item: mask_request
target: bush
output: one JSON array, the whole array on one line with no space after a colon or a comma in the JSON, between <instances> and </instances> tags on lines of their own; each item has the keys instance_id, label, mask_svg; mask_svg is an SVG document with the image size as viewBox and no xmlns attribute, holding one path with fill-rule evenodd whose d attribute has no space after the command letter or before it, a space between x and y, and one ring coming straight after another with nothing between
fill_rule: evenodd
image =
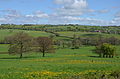
<instances>
[{"instance_id":1,"label":"bush","mask_svg":"<svg viewBox=\"0 0 120 79\"><path fill-rule=\"evenodd\" d=\"M107 57L112 58L116 55L115 54L116 48L112 45L107 43L103 43L103 44L95 47L97 48L93 51L98 54L99 54L100 57L104 57L109 58Z\"/></svg>"}]
</instances>

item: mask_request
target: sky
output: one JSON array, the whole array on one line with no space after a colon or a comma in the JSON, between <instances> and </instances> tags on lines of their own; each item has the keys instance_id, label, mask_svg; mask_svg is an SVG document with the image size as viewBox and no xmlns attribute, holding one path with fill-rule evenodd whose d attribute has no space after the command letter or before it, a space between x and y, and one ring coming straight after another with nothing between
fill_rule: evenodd
<instances>
[{"instance_id":1,"label":"sky","mask_svg":"<svg viewBox=\"0 0 120 79\"><path fill-rule=\"evenodd\" d=\"M0 24L8 24L6 23L13 24L72 24L89 25L97 25L101 26L110 25L120 25L120 0L0 0Z\"/></svg>"}]
</instances>

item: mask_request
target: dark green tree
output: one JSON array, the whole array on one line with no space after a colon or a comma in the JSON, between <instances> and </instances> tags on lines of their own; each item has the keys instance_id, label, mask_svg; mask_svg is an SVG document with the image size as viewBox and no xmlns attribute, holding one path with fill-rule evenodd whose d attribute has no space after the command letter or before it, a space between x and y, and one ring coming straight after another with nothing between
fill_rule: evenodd
<instances>
[{"instance_id":1,"label":"dark green tree","mask_svg":"<svg viewBox=\"0 0 120 79\"><path fill-rule=\"evenodd\" d=\"M112 57L113 58L115 56L116 52L116 48L112 45L107 43L103 43L103 44L95 47L97 48L93 51L98 54L99 54L100 57L104 57L109 58L107 57L111 58Z\"/></svg>"}]
</instances>

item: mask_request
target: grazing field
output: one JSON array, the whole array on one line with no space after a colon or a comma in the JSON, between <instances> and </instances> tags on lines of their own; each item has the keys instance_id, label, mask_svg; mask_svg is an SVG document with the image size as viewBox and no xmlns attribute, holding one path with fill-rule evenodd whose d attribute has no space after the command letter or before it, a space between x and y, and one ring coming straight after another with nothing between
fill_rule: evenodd
<instances>
[{"instance_id":1,"label":"grazing field","mask_svg":"<svg viewBox=\"0 0 120 79\"><path fill-rule=\"evenodd\" d=\"M18 59L20 58L16 56L10 56L7 54L0 54L0 79L54 79L52 78L56 79L56 77L60 77L57 79L64 79L66 76L66 78L70 75L77 75L84 74L92 72L109 73L114 70L118 70L120 67L120 59L115 57L116 58L99 58L98 55L95 54L90 51L95 48L93 47L95 46L82 46L84 47L80 47L80 49L60 49L56 50L56 53L46 54L46 58L45 56L44 59L40 53L34 54L33 53L25 54L24 55L22 59ZM0 52L8 52L5 50L9 49L6 47L9 45L0 45ZM120 46L117 46L117 54L120 50Z\"/></svg>"},{"instance_id":2,"label":"grazing field","mask_svg":"<svg viewBox=\"0 0 120 79\"><path fill-rule=\"evenodd\" d=\"M49 36L51 34L41 31L29 31L23 30L19 30L15 29L17 30L13 29L15 30L11 29L3 29L5 30L1 29L0 30L0 40L2 40L6 37L14 34L19 32L23 32L27 33L32 36L36 37L41 36Z\"/></svg>"},{"instance_id":3,"label":"grazing field","mask_svg":"<svg viewBox=\"0 0 120 79\"><path fill-rule=\"evenodd\" d=\"M97 32L99 33L95 32L73 32L67 31L69 32L56 32L63 36L67 36L72 37L75 35L79 37L97 37L101 35L104 37L110 37L114 36L115 37L120 38L120 35L116 34L109 34L101 33Z\"/></svg>"},{"instance_id":4,"label":"grazing field","mask_svg":"<svg viewBox=\"0 0 120 79\"><path fill-rule=\"evenodd\" d=\"M63 37L59 37L55 37L55 39L60 40L70 40L70 38L68 38L64 37L64 36L71 37L73 37L75 35L78 37L97 37L101 35L101 36L106 37L112 37L113 36L117 38L120 38L120 35L118 34L108 34L93 32L78 32L67 31L63 32L55 32L61 35L62 36L63 36ZM47 37L51 35L53 35L53 34L42 31L33 31L25 30L11 29L0 29L0 42L2 39L3 41L5 37L10 36L19 32L23 32L27 33L31 36L36 37L43 36Z\"/></svg>"},{"instance_id":5,"label":"grazing field","mask_svg":"<svg viewBox=\"0 0 120 79\"><path fill-rule=\"evenodd\" d=\"M103 27L93 27L95 30L91 29L92 27L81 27L75 28L77 27L71 26L72 31L67 28L69 27L61 26L52 26L54 27L48 26L32 26L28 27L19 26L19 28L15 27L15 28L11 26L11 28L7 27L0 29L0 79L104 79L104 77L110 79L116 79L118 78L114 78L120 74L119 70L120 66L120 36L119 31L117 32L110 29L113 27L104 27L104 32L97 32L93 32L99 29L102 31ZM8 53L10 48L10 44L11 46L14 41L13 45L15 45L15 46L12 51L15 52L13 51L19 48L15 47L20 44L18 41L17 43L15 39L10 40L12 41L11 43L6 40L5 41L5 37L11 36L10 39L16 34L21 32L22 35L22 31L23 32L29 35L32 39L30 46L29 45L29 43L27 43L30 39L26 41L26 37L24 36L22 40L27 44L26 46L32 48L32 50L25 53L23 53L23 58L20 58L20 53L16 52L19 55L12 55ZM51 53L49 52L45 54L45 57L42 57L43 54L39 51L40 52L35 52L37 43L35 42L37 37L47 37L53 39L53 43L51 43L54 48L55 46L55 53ZM95 45L96 46L102 43L108 43L116 47L116 55L112 58L108 58L100 57L98 53L93 53L93 49L95 49ZM19 39L17 39L17 42L20 38L21 39L18 34ZM45 30L43 29L47 29L47 31ZM77 29L80 28L79 30ZM108 30L110 31L105 31Z\"/></svg>"},{"instance_id":6,"label":"grazing field","mask_svg":"<svg viewBox=\"0 0 120 79\"><path fill-rule=\"evenodd\" d=\"M120 79L120 0L0 0L0 79Z\"/></svg>"}]
</instances>

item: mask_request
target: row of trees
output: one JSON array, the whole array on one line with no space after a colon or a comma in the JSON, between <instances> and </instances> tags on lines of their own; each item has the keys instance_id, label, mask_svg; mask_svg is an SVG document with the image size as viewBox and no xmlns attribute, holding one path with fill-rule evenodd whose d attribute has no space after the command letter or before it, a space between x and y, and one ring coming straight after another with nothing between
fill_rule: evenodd
<instances>
[{"instance_id":1,"label":"row of trees","mask_svg":"<svg viewBox=\"0 0 120 79\"><path fill-rule=\"evenodd\" d=\"M110 34L120 34L120 27L116 27L108 26L109 27L105 26L100 26L102 27L96 26L91 26L77 25L36 25L28 24L22 25L18 25L10 24L12 25L8 24L1 24L0 29L14 29L29 30L44 31L60 32L64 31L68 31L79 32L77 31L84 32L98 32Z\"/></svg>"},{"instance_id":2,"label":"row of trees","mask_svg":"<svg viewBox=\"0 0 120 79\"><path fill-rule=\"evenodd\" d=\"M96 46L100 45L104 43L107 43L113 45L120 45L120 39L117 38L112 36L113 37L109 37L97 36L93 36L89 37L91 36L87 37L78 37L75 35L72 36L74 37L69 38L66 40L62 39L64 40L55 40L54 43L56 45L59 47L66 48L74 48L78 49L79 47L83 45L92 46ZM52 38L54 38L53 36Z\"/></svg>"},{"instance_id":3,"label":"row of trees","mask_svg":"<svg viewBox=\"0 0 120 79\"><path fill-rule=\"evenodd\" d=\"M8 37L6 39L7 43L8 41L10 45L9 47L9 51L8 49L9 54L16 55L17 54L21 55L20 56L21 59L23 57L23 53L27 53L31 51L42 52L43 54L43 58L45 55L45 53L53 53L54 52L53 41L51 38L47 37L40 37L34 38L30 36L26 33L22 32L20 32L16 34Z\"/></svg>"}]
</instances>

